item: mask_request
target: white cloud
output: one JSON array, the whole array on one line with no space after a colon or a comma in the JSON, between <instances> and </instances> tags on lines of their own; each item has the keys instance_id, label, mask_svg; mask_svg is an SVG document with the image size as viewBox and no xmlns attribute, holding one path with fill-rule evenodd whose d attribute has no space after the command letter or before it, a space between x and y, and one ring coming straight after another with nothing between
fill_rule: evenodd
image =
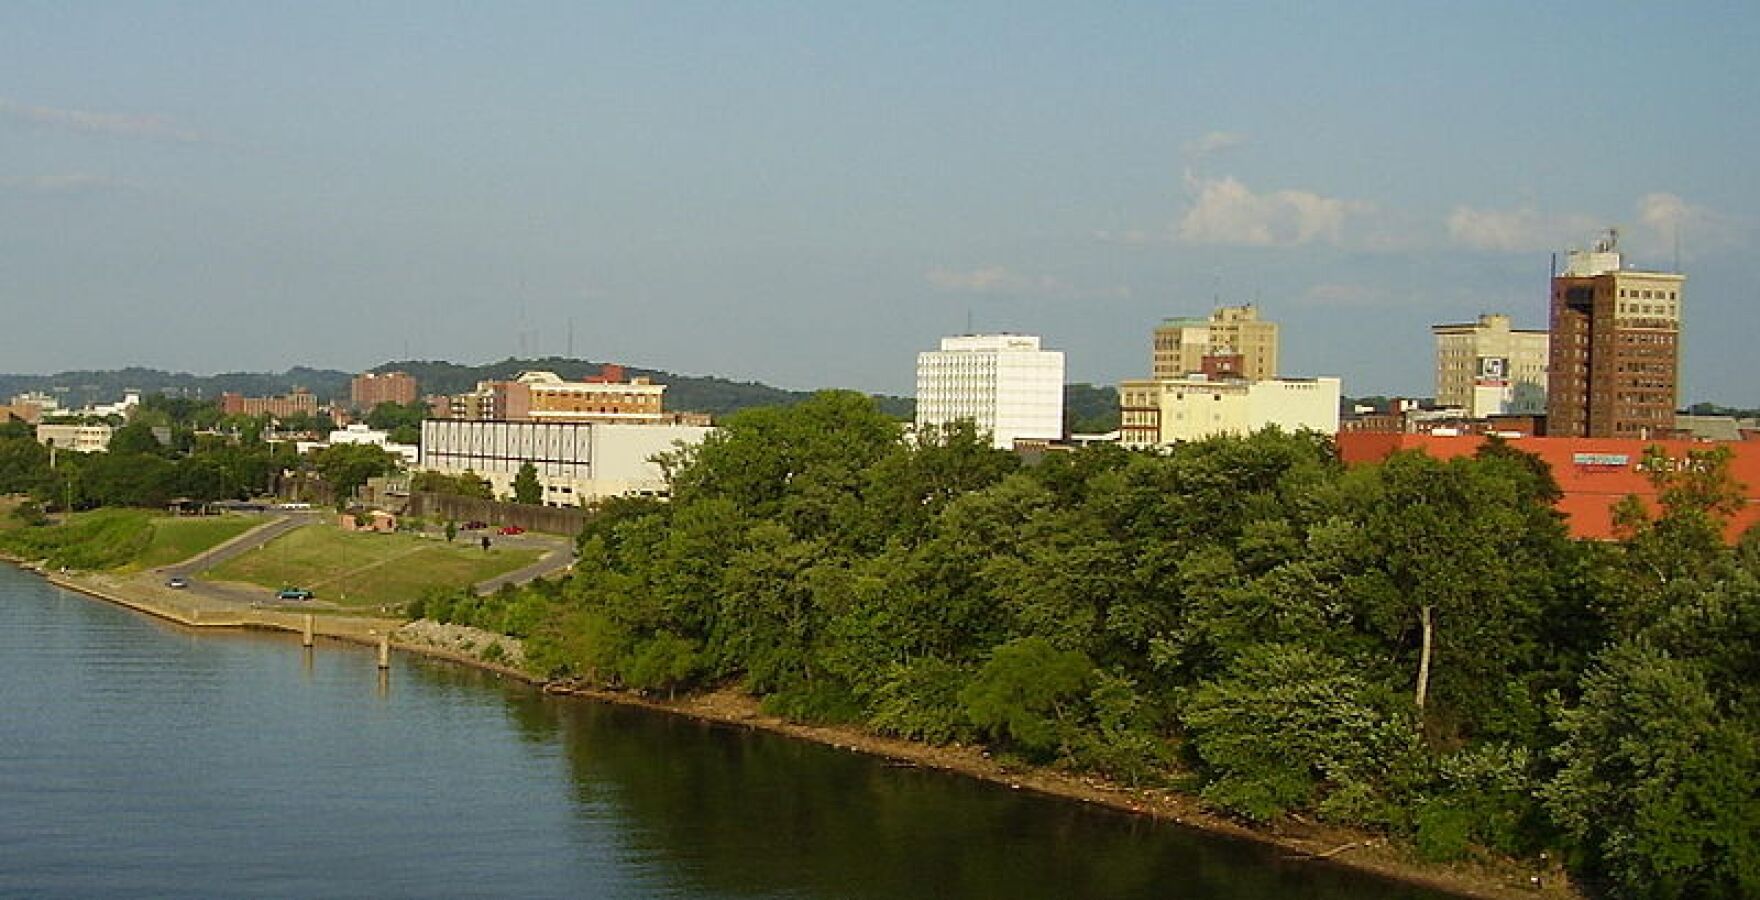
<instances>
[{"instance_id":1,"label":"white cloud","mask_svg":"<svg viewBox=\"0 0 1760 900\"><path fill-rule=\"evenodd\" d=\"M1680 248L1687 253L1702 252L1724 248L1741 242L1743 229L1738 221L1708 208L1689 203L1677 195L1664 192L1652 192L1637 200L1638 223L1644 229L1643 246L1654 254L1671 253L1678 237Z\"/></svg>"},{"instance_id":2,"label":"white cloud","mask_svg":"<svg viewBox=\"0 0 1760 900\"><path fill-rule=\"evenodd\" d=\"M1605 227L1604 221L1585 214L1546 215L1529 206L1513 210L1485 210L1459 206L1452 211L1447 220L1448 231L1451 239L1477 249L1506 252L1529 252L1553 250L1585 240Z\"/></svg>"},{"instance_id":3,"label":"white cloud","mask_svg":"<svg viewBox=\"0 0 1760 900\"><path fill-rule=\"evenodd\" d=\"M1128 297L1131 292L1126 286L1095 290L1081 288L1050 275L1030 275L1016 272L999 265L989 265L967 270L956 270L943 267L935 267L926 272L924 278L933 286L944 291L965 293L1026 296L1054 296L1071 298Z\"/></svg>"},{"instance_id":4,"label":"white cloud","mask_svg":"<svg viewBox=\"0 0 1760 900\"><path fill-rule=\"evenodd\" d=\"M71 131L192 143L206 140L204 135L182 126L163 116L81 111L29 105L0 97L0 116L22 122L59 128Z\"/></svg>"},{"instance_id":5,"label":"white cloud","mask_svg":"<svg viewBox=\"0 0 1760 900\"><path fill-rule=\"evenodd\" d=\"M1195 161L1243 144L1246 140L1246 136L1240 133L1220 131L1213 131L1183 145L1182 149L1185 156L1189 161Z\"/></svg>"},{"instance_id":6,"label":"white cloud","mask_svg":"<svg viewBox=\"0 0 1760 900\"><path fill-rule=\"evenodd\" d=\"M128 183L105 176L83 173L0 177L0 189L41 193L58 193L131 187Z\"/></svg>"},{"instance_id":7,"label":"white cloud","mask_svg":"<svg viewBox=\"0 0 1760 900\"><path fill-rule=\"evenodd\" d=\"M1374 211L1372 203L1328 197L1306 190L1282 190L1258 194L1234 178L1203 179L1187 174L1187 185L1197 195L1194 202L1174 230L1179 241L1190 243L1260 246L1287 246L1317 242L1340 244L1347 219Z\"/></svg>"}]
</instances>

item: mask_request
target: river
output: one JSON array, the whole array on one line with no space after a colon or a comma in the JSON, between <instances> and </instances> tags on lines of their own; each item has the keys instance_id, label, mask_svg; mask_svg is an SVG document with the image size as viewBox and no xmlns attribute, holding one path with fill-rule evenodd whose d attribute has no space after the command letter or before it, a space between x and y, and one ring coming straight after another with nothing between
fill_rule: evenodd
<instances>
[{"instance_id":1,"label":"river","mask_svg":"<svg viewBox=\"0 0 1760 900\"><path fill-rule=\"evenodd\" d=\"M198 634L56 588L8 566L0 566L0 896L108 896L768 898L1431 898L1439 895L1318 864L1285 860L1278 851L936 772L899 767L831 748L644 711L556 697L473 670L402 655L381 675L370 650L325 643L308 652L292 637L235 632Z\"/></svg>"}]
</instances>

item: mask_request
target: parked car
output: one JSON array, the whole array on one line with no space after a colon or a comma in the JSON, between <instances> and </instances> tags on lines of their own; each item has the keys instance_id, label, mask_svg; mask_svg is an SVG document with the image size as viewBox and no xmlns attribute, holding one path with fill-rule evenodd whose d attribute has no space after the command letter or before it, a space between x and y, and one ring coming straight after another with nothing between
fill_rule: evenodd
<instances>
[{"instance_id":1,"label":"parked car","mask_svg":"<svg viewBox=\"0 0 1760 900\"><path fill-rule=\"evenodd\" d=\"M188 582L186 578L180 577L172 577L165 582L167 587L175 589L182 589L188 587Z\"/></svg>"},{"instance_id":2,"label":"parked car","mask_svg":"<svg viewBox=\"0 0 1760 900\"><path fill-rule=\"evenodd\" d=\"M302 588L293 587L284 587L277 592L277 599L284 600L292 600L303 601L313 599L315 595L311 590Z\"/></svg>"},{"instance_id":3,"label":"parked car","mask_svg":"<svg viewBox=\"0 0 1760 900\"><path fill-rule=\"evenodd\" d=\"M517 525L508 525L500 528L498 533L502 535L519 535L524 533L526 529Z\"/></svg>"}]
</instances>

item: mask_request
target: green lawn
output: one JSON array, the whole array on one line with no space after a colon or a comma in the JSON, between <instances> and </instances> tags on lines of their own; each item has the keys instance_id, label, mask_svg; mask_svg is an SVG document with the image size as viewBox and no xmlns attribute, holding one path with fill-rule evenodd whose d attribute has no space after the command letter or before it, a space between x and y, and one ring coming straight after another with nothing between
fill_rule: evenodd
<instances>
[{"instance_id":1,"label":"green lawn","mask_svg":"<svg viewBox=\"0 0 1760 900\"><path fill-rule=\"evenodd\" d=\"M532 563L542 555L538 549L494 547L485 553L475 542L449 543L402 534L349 533L329 524L304 527L205 573L205 577L258 584L271 589L289 585L313 589L319 600L352 606L400 605L413 600L430 588L461 588Z\"/></svg>"},{"instance_id":2,"label":"green lawn","mask_svg":"<svg viewBox=\"0 0 1760 900\"><path fill-rule=\"evenodd\" d=\"M152 537L147 547L128 568L145 569L184 561L268 521L259 517L231 516L203 516L199 517L158 517L151 519Z\"/></svg>"}]
</instances>

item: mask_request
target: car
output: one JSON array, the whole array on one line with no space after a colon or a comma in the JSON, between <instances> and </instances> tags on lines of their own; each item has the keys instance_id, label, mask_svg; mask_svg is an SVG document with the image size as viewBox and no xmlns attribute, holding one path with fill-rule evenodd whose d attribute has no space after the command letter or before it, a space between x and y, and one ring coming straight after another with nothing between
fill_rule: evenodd
<instances>
[{"instance_id":1,"label":"car","mask_svg":"<svg viewBox=\"0 0 1760 900\"><path fill-rule=\"evenodd\" d=\"M526 529L517 525L508 525L499 528L499 534L504 535L519 535L524 533Z\"/></svg>"},{"instance_id":2,"label":"car","mask_svg":"<svg viewBox=\"0 0 1760 900\"><path fill-rule=\"evenodd\" d=\"M277 599L282 600L294 600L301 601L313 599L315 595L311 590L302 588L292 587L284 587L277 592Z\"/></svg>"},{"instance_id":3,"label":"car","mask_svg":"<svg viewBox=\"0 0 1760 900\"><path fill-rule=\"evenodd\" d=\"M165 582L167 587L175 589L182 589L188 587L188 582L186 578L180 577L172 577Z\"/></svg>"}]
</instances>

